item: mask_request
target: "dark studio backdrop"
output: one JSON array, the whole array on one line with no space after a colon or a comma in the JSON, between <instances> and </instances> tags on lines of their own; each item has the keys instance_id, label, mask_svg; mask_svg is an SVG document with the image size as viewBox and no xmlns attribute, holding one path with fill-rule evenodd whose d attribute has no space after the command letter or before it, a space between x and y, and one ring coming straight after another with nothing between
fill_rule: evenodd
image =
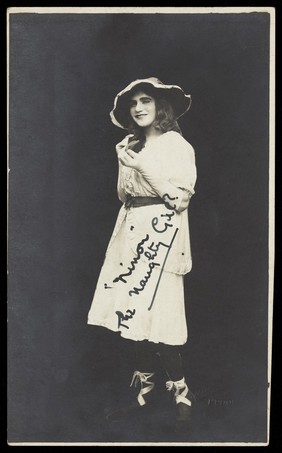
<instances>
[{"instance_id":1,"label":"dark studio backdrop","mask_svg":"<svg viewBox=\"0 0 282 453\"><path fill-rule=\"evenodd\" d=\"M243 14L11 14L10 29L9 274L9 369L9 423L8 438L10 442L171 442L265 442L267 406L268 218L269 114L269 40L270 18L268 13ZM196 191L189 208L193 269L185 278L185 289L189 339L182 352L187 382L197 396L196 423L189 433L177 435L170 430L169 406L159 402L151 417L110 425L104 421L104 412L127 400L134 363L134 344L105 329L87 325L87 316L106 249L120 205L116 194L117 170L115 145L125 134L110 122L109 113L112 108L114 96L132 80L156 75L165 83L178 85L192 95L192 108L179 121L184 136L195 148L198 176ZM160 370L161 387L165 379Z\"/></svg>"}]
</instances>

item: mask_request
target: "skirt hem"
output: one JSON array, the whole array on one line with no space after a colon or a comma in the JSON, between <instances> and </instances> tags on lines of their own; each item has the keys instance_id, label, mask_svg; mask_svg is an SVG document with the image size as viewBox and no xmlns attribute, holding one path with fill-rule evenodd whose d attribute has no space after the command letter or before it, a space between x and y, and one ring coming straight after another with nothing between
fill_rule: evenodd
<instances>
[{"instance_id":1,"label":"skirt hem","mask_svg":"<svg viewBox=\"0 0 282 453\"><path fill-rule=\"evenodd\" d=\"M177 346L181 346L185 344L186 344L187 340L188 337L186 335L185 339L179 342L167 342L169 341L151 339L151 337L147 335L131 335L133 334L126 335L127 332L124 332L118 329L119 328L114 328L105 323L103 323L99 321L92 320L88 320L87 323L89 325L94 325L106 328L114 332L115 332L119 333L121 337L135 341L140 341L147 340L154 343L158 344L159 343Z\"/></svg>"}]
</instances>

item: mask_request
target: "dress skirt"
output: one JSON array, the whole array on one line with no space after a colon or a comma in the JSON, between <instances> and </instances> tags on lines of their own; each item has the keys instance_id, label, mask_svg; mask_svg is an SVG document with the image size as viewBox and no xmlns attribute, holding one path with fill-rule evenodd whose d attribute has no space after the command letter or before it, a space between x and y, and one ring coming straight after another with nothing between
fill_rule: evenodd
<instances>
[{"instance_id":1,"label":"dress skirt","mask_svg":"<svg viewBox=\"0 0 282 453\"><path fill-rule=\"evenodd\" d=\"M126 209L122 206L111 238L99 276L90 310L88 314L88 324L103 326L113 331L120 332L122 337L136 341L147 340L156 343L163 343L173 345L183 345L187 340L187 328L184 298L184 275L166 271L166 264L176 242L176 237L178 233L178 220L175 213L175 220L163 205ZM157 210L159 222L153 221Z\"/></svg>"}]
</instances>

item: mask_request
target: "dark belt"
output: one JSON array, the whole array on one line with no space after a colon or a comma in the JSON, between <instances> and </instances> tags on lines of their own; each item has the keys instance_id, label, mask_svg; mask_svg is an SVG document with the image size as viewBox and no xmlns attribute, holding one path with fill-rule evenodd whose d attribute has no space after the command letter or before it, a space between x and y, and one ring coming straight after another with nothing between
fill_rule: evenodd
<instances>
[{"instance_id":1,"label":"dark belt","mask_svg":"<svg viewBox=\"0 0 282 453\"><path fill-rule=\"evenodd\" d=\"M127 193L126 198L124 205L126 209L128 209L132 207L140 207L152 205L157 204L164 204L164 202L162 198L155 196L157 197L145 197L139 196L135 197Z\"/></svg>"}]
</instances>

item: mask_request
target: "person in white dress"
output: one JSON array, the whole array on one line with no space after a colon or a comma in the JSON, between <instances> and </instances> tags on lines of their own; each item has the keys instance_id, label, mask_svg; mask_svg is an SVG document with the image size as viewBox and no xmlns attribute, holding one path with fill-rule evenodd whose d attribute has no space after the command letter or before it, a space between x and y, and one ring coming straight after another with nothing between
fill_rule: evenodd
<instances>
[{"instance_id":1,"label":"person in white dress","mask_svg":"<svg viewBox=\"0 0 282 453\"><path fill-rule=\"evenodd\" d=\"M168 377L167 389L173 392L179 421L186 421L190 419L191 408L194 401L193 394L188 388L183 372L180 348L186 343L188 336L184 295L184 277L191 269L192 265L188 218L188 205L193 194L196 180L195 152L192 146L182 135L177 119L190 109L191 96L185 94L179 86L165 84L155 77L135 80L117 95L110 116L113 124L128 131L126 136L116 147L119 169L117 188L118 197L122 203L107 249L88 316L88 324L102 326L117 332L126 339L134 340L136 345L136 363L131 384L139 387L139 391L131 407L140 408L149 402L154 389L155 359L159 356ZM121 416L122 410L109 415L109 419Z\"/></svg>"}]
</instances>

